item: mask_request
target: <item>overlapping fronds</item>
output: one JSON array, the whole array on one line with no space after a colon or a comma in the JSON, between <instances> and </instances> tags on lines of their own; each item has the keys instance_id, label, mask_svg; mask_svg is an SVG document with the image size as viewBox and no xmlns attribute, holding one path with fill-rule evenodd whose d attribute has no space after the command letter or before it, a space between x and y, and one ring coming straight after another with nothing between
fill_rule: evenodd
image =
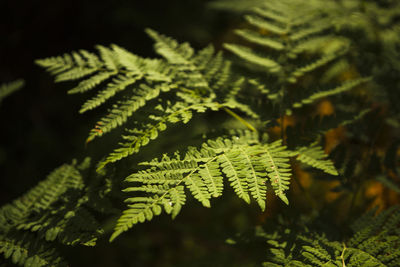
<instances>
[{"instance_id":1,"label":"overlapping fronds","mask_svg":"<svg viewBox=\"0 0 400 267\"><path fill-rule=\"evenodd\" d=\"M51 173L46 180L41 182L22 197L15 200L12 204L4 206L1 210L2 215L9 223L3 227L9 226L18 230L28 230L32 232L36 232L47 241L52 241L58 238L60 242L71 245L75 244L94 245L97 238L96 235L102 233L97 222L84 206L88 200L84 193L84 182L82 176L77 168L73 165L64 165Z\"/></svg>"},{"instance_id":2,"label":"overlapping fronds","mask_svg":"<svg viewBox=\"0 0 400 267\"><path fill-rule=\"evenodd\" d=\"M322 148L322 147L315 145L313 145L309 147L303 147L298 150L299 156L298 154L297 160L301 162L311 166L315 168L320 169L329 174L334 175L338 175L338 173L335 167L331 161L326 159L327 157Z\"/></svg>"},{"instance_id":3,"label":"overlapping fronds","mask_svg":"<svg viewBox=\"0 0 400 267\"><path fill-rule=\"evenodd\" d=\"M114 162L133 153L139 152L140 147L157 137L159 132L165 130L167 124L180 122L187 123L192 117L193 112L203 112L209 109L215 110L224 106L237 107L249 112L250 110L237 104L232 93L244 81L240 79L233 79L230 70L230 62L224 59L221 53L215 53L213 47L209 46L199 52L195 52L188 43L180 44L173 39L159 34L153 30L147 29L149 36L154 39L156 52L161 55L164 59L155 59L141 58L113 44L110 48L97 45L98 55L83 50L53 58L37 60L38 64L46 69L55 76L57 81L81 80L77 86L68 92L73 93L81 93L92 89L101 88L96 96L86 102L82 107L81 112L93 109L107 102L119 92L125 90L120 99L116 101L106 116L100 119L90 133L87 142L126 123L133 114L140 111L148 120L134 120L130 125L121 148L116 149L100 164L100 168L110 162ZM164 101L160 94L167 94L169 101ZM161 104L154 99L162 99Z\"/></svg>"},{"instance_id":4,"label":"overlapping fronds","mask_svg":"<svg viewBox=\"0 0 400 267\"><path fill-rule=\"evenodd\" d=\"M302 149L298 152L287 150L280 140L265 144L259 142L257 136L250 132L246 132L231 138L219 138L215 140L208 140L199 150L191 146L182 158L178 152L173 159L165 154L161 160L155 159L149 162L141 163L146 169L133 174L126 178L127 182L134 184L123 191L128 192L134 192L136 196L126 199L129 208L125 210L118 222L111 240L137 223L152 220L153 216L161 214L163 210L174 218L180 211L186 200L186 190L205 207L211 207L210 200L214 197L222 196L224 184L223 180L226 179L234 190L238 197L250 204L250 197L255 200L263 211L266 207L265 204L267 188L267 184L270 184L275 194L288 205L288 200L285 192L289 187L291 172L289 157L299 155L298 159L304 163L320 169L332 174L336 174L331 162L325 159L317 148Z\"/></svg>"},{"instance_id":5,"label":"overlapping fronds","mask_svg":"<svg viewBox=\"0 0 400 267\"><path fill-rule=\"evenodd\" d=\"M21 266L30 266L34 267L49 266L68 266L64 260L59 255L55 248L51 246L51 244L36 238L32 234L28 233L22 234L15 234L12 236L5 236L0 235L0 253L3 254L5 259L8 260L14 264Z\"/></svg>"},{"instance_id":6,"label":"overlapping fronds","mask_svg":"<svg viewBox=\"0 0 400 267\"><path fill-rule=\"evenodd\" d=\"M281 69L284 68L285 79L291 82L296 82L299 78L312 71L323 66L341 56L347 50L348 44L345 39L333 49L328 50L322 46L330 41L335 40L325 33L326 30L331 28L332 26L328 19L311 7L296 1L265 1L264 4L251 10L250 14L245 16L246 20L252 28L237 30L237 34L250 44L246 46L234 44L226 44L225 47L244 60L256 65L268 72L276 73L276 75L282 75ZM319 52L319 57L307 64L298 65L298 63L289 68L287 66L290 60L298 58L302 53ZM278 59L277 56L283 56L285 59Z\"/></svg>"},{"instance_id":7,"label":"overlapping fronds","mask_svg":"<svg viewBox=\"0 0 400 267\"><path fill-rule=\"evenodd\" d=\"M265 243L267 250L262 266L335 266L340 267L347 266L351 267L360 266L398 266L400 263L400 255L399 251L400 241L399 229L400 219L400 211L399 207L393 207L374 217L375 210L369 211L354 222L351 226L351 234L347 237L341 238L339 234L331 234L333 235L322 234L312 229L308 229L308 225L301 221L291 225L292 229L288 228L283 225L278 226L279 231L265 230L258 226L254 235L248 237L230 241L230 243L244 242L249 243L257 241L257 240ZM336 231L333 227L330 231L334 232Z\"/></svg>"},{"instance_id":8,"label":"overlapping fronds","mask_svg":"<svg viewBox=\"0 0 400 267\"><path fill-rule=\"evenodd\" d=\"M327 116L321 117L317 116L313 117L309 117L303 122L299 123L293 127L291 126L286 129L288 147L293 148L304 145L308 145L315 141L320 135L328 132L329 130L338 128L339 126L343 126L350 125L354 123L363 118L372 110L369 109L364 109L360 111L336 110L335 114Z\"/></svg>"},{"instance_id":9,"label":"overlapping fronds","mask_svg":"<svg viewBox=\"0 0 400 267\"><path fill-rule=\"evenodd\" d=\"M8 96L14 92L20 89L24 86L24 80L20 79L9 83L5 83L0 85L0 105L4 98Z\"/></svg>"},{"instance_id":10,"label":"overlapping fronds","mask_svg":"<svg viewBox=\"0 0 400 267\"><path fill-rule=\"evenodd\" d=\"M215 140L208 140L199 148L189 147L184 155L177 153L172 157L166 155L140 164L146 168L129 176L125 180L131 184L123 191L133 195L125 200L129 205L118 221L110 241L137 223L149 221L164 211L174 217L179 214L189 195L206 207L210 207L212 198L220 197L224 191L224 185L229 184L238 197L249 203L254 199L263 211L266 207L266 195L269 188L286 204L291 174L289 158L293 157L301 163L331 175L338 175L338 171L324 153L323 148L313 143L321 133L333 128L350 124L364 117L370 110L363 100L347 104L358 97L353 94L344 94L371 80L356 75L339 79L343 66L349 67L349 61L343 59L352 46L351 39L335 35L334 21L330 12L321 12L322 1L310 1L270 0L257 2L256 6L240 9L246 11L247 27L236 31L243 43L228 43L223 46L232 53L235 63L226 60L221 52L215 52L211 45L197 52L187 43L182 43L149 29L145 31L155 42L154 49L162 57L155 59L143 58L115 45L109 47L97 46L98 54L82 50L61 56L36 61L55 76L56 81L79 81L68 93L85 93L91 91L94 95L82 105L81 113L112 102L106 115L99 119L87 138L88 142L109 132L120 126L127 128L118 147L98 164L98 170L140 151L142 147L158 137L170 124L187 123L193 119L195 113L223 110L253 131L221 137ZM21 217L17 229L33 232L48 241L58 240L69 245L79 243L90 245L96 241L93 235L63 235L62 230L81 223L68 218L80 219L95 224L82 195L64 196L67 191L58 191L56 187L47 198L61 199L66 203L75 203L54 208L52 202L41 208L38 216ZM331 260L332 255L318 248L331 247L342 253L334 256L351 264L356 257L365 257L357 251L327 240L324 236L318 236L313 240L305 238L302 242L311 243L302 247L305 259L312 265ZM335 96L332 101L337 111L327 117L310 116L311 104ZM281 140L266 142L260 140L257 135L259 130L263 135L269 126L280 124ZM339 173L343 176L351 176L357 166L354 150L350 161L343 157L344 165L338 159ZM49 214L41 211L50 207L62 220L52 220L50 225L42 224L41 218L54 218ZM293 115L294 127L286 127L283 117ZM84 184L77 182L77 187L60 186L77 191L84 189ZM326 82L338 83L327 89ZM95 227L87 232L100 234ZM308 139L303 143L298 138Z\"/></svg>"},{"instance_id":11,"label":"overlapping fronds","mask_svg":"<svg viewBox=\"0 0 400 267\"><path fill-rule=\"evenodd\" d=\"M241 59L239 63L258 75L265 76L275 89L269 91L269 95L276 95L281 107L281 113L292 114L293 109L302 107L303 105L310 104L329 96L337 95L350 90L370 80L366 78L355 79L335 86L331 89L318 88L318 84L308 84L303 82L310 75L323 71L345 55L349 49L350 43L348 39L333 35L334 25L331 18L313 5L300 1L280 1L265 1L250 10L245 18L249 25L248 29L240 29L235 32L246 42L242 44L227 43L223 46Z\"/></svg>"},{"instance_id":12,"label":"overlapping fronds","mask_svg":"<svg viewBox=\"0 0 400 267\"><path fill-rule=\"evenodd\" d=\"M103 232L98 222L90 210L92 206L90 202L93 194L85 185L85 180L82 175L89 164L78 165L74 162L70 164L65 164L52 172L47 178L21 197L0 208L0 252L4 253L5 258L10 258L13 263L25 266L63 266L62 261L55 250L56 242L66 245L77 245L94 246L98 238Z\"/></svg>"}]
</instances>

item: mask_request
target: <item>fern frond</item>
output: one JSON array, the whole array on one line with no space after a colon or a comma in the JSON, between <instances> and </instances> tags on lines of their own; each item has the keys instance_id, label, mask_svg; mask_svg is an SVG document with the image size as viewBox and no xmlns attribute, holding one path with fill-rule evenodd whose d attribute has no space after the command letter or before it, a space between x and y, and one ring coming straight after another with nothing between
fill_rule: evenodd
<instances>
[{"instance_id":1,"label":"fern frond","mask_svg":"<svg viewBox=\"0 0 400 267\"><path fill-rule=\"evenodd\" d=\"M264 83L269 83L268 87L273 90L265 90L265 85L255 87L262 94L266 94L267 98L264 102L259 101L260 108L267 101L275 106L279 105L279 113L285 113L290 116L294 109L310 104L321 98L341 94L369 80L366 78L355 79L343 83L332 89L320 89L320 91L310 89L311 84L307 84L308 74L327 68L338 59L348 52L350 48L350 41L346 38L333 35L331 31L334 27L332 20L329 16L314 6L305 4L300 1L282 1L272 0L250 10L245 18L251 27L247 29L237 30L236 33L249 44L244 45L228 43L224 44L225 48L241 59L240 63L256 76L260 77L259 71L266 72ZM301 63L311 60L308 64Z\"/></svg>"},{"instance_id":2,"label":"fern frond","mask_svg":"<svg viewBox=\"0 0 400 267\"><path fill-rule=\"evenodd\" d=\"M240 36L244 39L253 43L259 45L274 49L278 51L283 50L285 47L283 43L278 39L273 39L264 35L248 30L236 30L235 33Z\"/></svg>"},{"instance_id":3,"label":"fern frond","mask_svg":"<svg viewBox=\"0 0 400 267\"><path fill-rule=\"evenodd\" d=\"M297 160L312 167L322 170L327 173L333 175L338 175L338 173L333 164L332 161L326 159L327 157L323 150L320 146L313 145L309 147L303 147L296 151L298 152Z\"/></svg>"},{"instance_id":4,"label":"fern frond","mask_svg":"<svg viewBox=\"0 0 400 267\"><path fill-rule=\"evenodd\" d=\"M172 64L183 65L188 65L188 66L192 65L191 59L194 54L194 50L192 49L188 43L179 44L177 41L169 37L162 35L151 29L146 29L146 33L155 41L155 45L154 45L156 52L163 56L165 58Z\"/></svg>"},{"instance_id":5,"label":"fern frond","mask_svg":"<svg viewBox=\"0 0 400 267\"><path fill-rule=\"evenodd\" d=\"M285 25L291 22L289 17L285 14L287 10L277 6L276 3L278 2L268 3L264 2L264 5L256 6L253 7L252 11L257 15L263 18L268 19L272 21L276 21L278 23Z\"/></svg>"},{"instance_id":6,"label":"fern frond","mask_svg":"<svg viewBox=\"0 0 400 267\"><path fill-rule=\"evenodd\" d=\"M110 110L108 114L96 123L97 127L90 132L87 142L91 141L96 137L104 134L109 132L118 126L123 125L132 114L140 108L144 106L148 100L154 99L158 97L161 91L165 92L171 90L171 88L162 84L158 86L151 87L142 84L136 91L135 94L128 99L114 106L114 108Z\"/></svg>"},{"instance_id":7,"label":"fern frond","mask_svg":"<svg viewBox=\"0 0 400 267\"><path fill-rule=\"evenodd\" d=\"M232 44L226 43L228 44L224 44L224 47L241 58L266 70L272 73L278 73L281 69L281 68L280 64L273 60L263 55L258 54L254 51L251 49L244 46L233 44Z\"/></svg>"},{"instance_id":8,"label":"fern frond","mask_svg":"<svg viewBox=\"0 0 400 267\"><path fill-rule=\"evenodd\" d=\"M44 59L36 60L36 64L47 69L50 73L56 76L56 81L73 80L90 74L96 71L103 66L102 62L100 60L96 55L85 50L80 50L80 56L77 52L73 52L70 54L65 54L62 56L48 58Z\"/></svg>"},{"instance_id":9,"label":"fern frond","mask_svg":"<svg viewBox=\"0 0 400 267\"><path fill-rule=\"evenodd\" d=\"M84 181L80 172L73 163L72 165L63 165L51 173L46 180L41 182L22 197L17 199L11 204L7 204L0 209L0 219L2 223L0 231L6 234L13 231L21 232L36 232L38 237L46 241L53 241L57 239L62 243L69 245L79 244L93 246L100 235L102 231L97 221L84 206L89 200L86 194Z\"/></svg>"},{"instance_id":10,"label":"fern frond","mask_svg":"<svg viewBox=\"0 0 400 267\"><path fill-rule=\"evenodd\" d=\"M301 77L310 72L314 71L314 70L323 66L331 62L347 52L343 47L343 50L339 52L326 55L325 55L313 62L304 66L300 67L296 69L290 74L289 73L288 81L291 83L295 83L299 77Z\"/></svg>"},{"instance_id":11,"label":"fern frond","mask_svg":"<svg viewBox=\"0 0 400 267\"><path fill-rule=\"evenodd\" d=\"M127 87L133 84L137 81L138 77L127 77L123 75L116 76L118 77L113 78L113 82L109 84L108 84L107 88L99 92L98 95L91 99L85 102L82 106L79 112L82 113L87 112L85 111L91 110L99 106L104 103L110 98L120 91L124 90Z\"/></svg>"},{"instance_id":12,"label":"fern frond","mask_svg":"<svg viewBox=\"0 0 400 267\"><path fill-rule=\"evenodd\" d=\"M83 93L90 90L94 88L98 85L114 75L118 73L116 72L112 72L108 71L106 72L101 72L92 76L89 78L80 82L75 88L69 90L68 93L70 94ZM69 78L65 80L70 80Z\"/></svg>"},{"instance_id":13,"label":"fern frond","mask_svg":"<svg viewBox=\"0 0 400 267\"><path fill-rule=\"evenodd\" d=\"M267 20L261 18L257 16L251 15L247 15L243 18L245 18L247 22L254 26L269 32L279 35L285 35L289 32L288 31L286 28L274 23L272 23Z\"/></svg>"},{"instance_id":14,"label":"fern frond","mask_svg":"<svg viewBox=\"0 0 400 267\"><path fill-rule=\"evenodd\" d=\"M242 172L246 179L250 195L256 200L261 209L261 210L265 210L266 190L267 190L266 183L266 175L264 166L260 162L256 160L251 160L251 157L254 157L259 151L255 148L240 147L236 152L238 152L236 159L241 166L239 170Z\"/></svg>"},{"instance_id":15,"label":"fern frond","mask_svg":"<svg viewBox=\"0 0 400 267\"><path fill-rule=\"evenodd\" d=\"M13 263L23 266L67 266L58 254L57 244L72 246L77 245L94 246L100 236L104 233L92 212L93 197L100 202L96 204L106 204L105 191L97 185L98 181L89 181L90 158L88 158L78 165L75 159L72 164L65 164L53 171L47 178L21 197L0 208L0 253L4 253L5 259L9 258ZM95 197L97 192L104 195ZM106 212L107 206L101 208Z\"/></svg>"},{"instance_id":16,"label":"fern frond","mask_svg":"<svg viewBox=\"0 0 400 267\"><path fill-rule=\"evenodd\" d=\"M4 98L8 96L14 92L20 89L24 86L25 83L24 80L20 79L12 82L8 83L1 84L0 89L0 105Z\"/></svg>"},{"instance_id":17,"label":"fern frond","mask_svg":"<svg viewBox=\"0 0 400 267\"><path fill-rule=\"evenodd\" d=\"M282 146L281 140L276 141L268 146L268 150L266 151L265 156L267 170L271 185L274 190L276 195L284 202L288 205L288 200L284 192L289 188L290 170L290 164L288 164L289 159L287 157L292 155L287 151L285 151L286 146Z\"/></svg>"},{"instance_id":18,"label":"fern frond","mask_svg":"<svg viewBox=\"0 0 400 267\"><path fill-rule=\"evenodd\" d=\"M194 112L202 113L208 110L217 110L221 108L221 105L213 102L209 103L198 103L191 105L187 105L180 102L170 108L165 108L163 116L153 116L149 117L155 122L146 124L142 127L129 130L128 129L129 135L122 136L126 141L122 143L120 148L115 149L105 160L99 163L98 169L102 168L109 163L115 162L121 159L138 152L142 146L147 145L152 140L157 139L159 132L166 130L168 123L176 123L180 122L187 123L191 120Z\"/></svg>"},{"instance_id":19,"label":"fern frond","mask_svg":"<svg viewBox=\"0 0 400 267\"><path fill-rule=\"evenodd\" d=\"M133 174L126 178L126 181L140 185L128 187L124 192L137 192L140 196L127 199L130 204L118 222L111 240L137 223L152 219L154 215L159 215L163 209L168 213L175 209L173 216L177 214L184 202L184 188L190 191L194 198L198 200L204 207L210 207L210 201L212 197L218 197L222 194L224 176L228 179L236 194L247 202L251 201L250 196L255 199L261 209L265 210L265 204L268 178L276 195L286 203L288 202L285 192L288 188L290 176L289 158L294 153L287 151L280 141L269 144L262 144L258 142L254 135L247 135L230 139L219 138L215 140L210 140L199 149L190 148L182 160L178 153L175 158L171 158L166 155L159 161L155 159L149 162L142 163L147 169ZM179 208L174 208L176 199L180 199Z\"/></svg>"},{"instance_id":20,"label":"fern frond","mask_svg":"<svg viewBox=\"0 0 400 267\"><path fill-rule=\"evenodd\" d=\"M373 215L376 210L373 210L360 217L353 225L353 235L342 242L339 238L332 240L328 239L325 235L305 229L300 231L281 230L281 233L269 234L264 232L257 235L264 239L269 245L268 261L264 262L264 266L275 266L274 264L279 264L287 266L377 266L397 266L400 261L400 254L398 251L400 244L400 239L398 233L398 226L400 219L399 207L393 207L376 216Z\"/></svg>"},{"instance_id":21,"label":"fern frond","mask_svg":"<svg viewBox=\"0 0 400 267\"><path fill-rule=\"evenodd\" d=\"M60 257L54 248L39 239L36 239L32 234L26 233L22 235L18 234L13 236L10 236L5 238L0 235L0 253L3 254L5 259L9 259L12 263L17 265L26 267L31 266L57 266L61 267L63 266L67 266L66 262Z\"/></svg>"},{"instance_id":22,"label":"fern frond","mask_svg":"<svg viewBox=\"0 0 400 267\"><path fill-rule=\"evenodd\" d=\"M371 81L371 78L358 78L360 79L356 79L347 81L340 85L334 88L327 90L312 93L312 94L300 100L296 100L292 105L292 108L299 108L303 106L303 105L310 104L320 99L331 96L339 94L350 90L364 83Z\"/></svg>"},{"instance_id":23,"label":"fern frond","mask_svg":"<svg viewBox=\"0 0 400 267\"><path fill-rule=\"evenodd\" d=\"M148 59L137 56L120 47L113 45L109 48L102 46L97 46L99 56L86 51L74 52L61 57L38 60L38 64L46 68L55 75L57 80L73 80L72 74L85 68L90 69L90 73L81 73L81 77L86 77L70 93L84 92L104 84L104 88L95 96L84 103L80 111L81 113L94 109L107 102L118 93L130 89L125 95L112 106L107 115L101 118L90 132L87 142L99 137L128 122L132 115L138 112L148 114L148 110L153 110L146 120L139 123L135 120L136 128L132 127L124 137L123 145L110 154L104 161L99 164L99 168L104 167L107 163L114 162L139 151L141 147L157 137L159 132L165 130L167 123L188 122L192 117L192 112L203 112L207 110L217 110L223 107L234 107L256 116L254 112L237 102L233 92L238 91L243 80L234 78L231 72L231 63L224 59L221 52L215 54L213 46L209 46L197 53L186 43L180 44L172 38L162 35L151 29L146 29L149 36L155 40L155 50L165 59ZM160 108L154 99L161 98L161 94L168 94L173 97Z\"/></svg>"},{"instance_id":24,"label":"fern frond","mask_svg":"<svg viewBox=\"0 0 400 267\"><path fill-rule=\"evenodd\" d=\"M250 196L248 192L248 183L243 172L240 172L240 166L238 166L238 161L236 160L238 153L234 153L226 153L219 157L218 160L221 167L221 171L225 174L232 187L239 198L243 199L246 203L250 204Z\"/></svg>"},{"instance_id":25,"label":"fern frond","mask_svg":"<svg viewBox=\"0 0 400 267\"><path fill-rule=\"evenodd\" d=\"M62 194L66 192L70 188L81 188L83 184L79 172L73 167L69 165L63 165L50 174L47 179L41 182L22 197L16 200L10 205L4 206L1 210L5 217L13 224L21 225L30 214L36 212L38 213L49 208L53 203L59 199Z\"/></svg>"},{"instance_id":26,"label":"fern frond","mask_svg":"<svg viewBox=\"0 0 400 267\"><path fill-rule=\"evenodd\" d=\"M327 30L332 28L332 24L330 20L328 19L314 20L311 16L310 19L313 23L308 27L303 28L293 33L289 38L292 42L298 42L306 39L313 36L321 33Z\"/></svg>"}]
</instances>

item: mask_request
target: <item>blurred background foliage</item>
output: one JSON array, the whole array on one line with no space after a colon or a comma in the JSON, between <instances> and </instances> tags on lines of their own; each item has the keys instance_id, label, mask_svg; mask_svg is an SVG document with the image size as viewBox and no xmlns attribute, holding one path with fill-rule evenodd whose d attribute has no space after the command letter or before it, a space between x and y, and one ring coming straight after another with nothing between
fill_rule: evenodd
<instances>
[{"instance_id":1,"label":"blurred background foliage","mask_svg":"<svg viewBox=\"0 0 400 267\"><path fill-rule=\"evenodd\" d=\"M102 110L79 116L78 111L83 98L64 95L69 84L55 84L49 76L33 64L34 60L80 49L92 50L95 44L107 45L114 43L142 56L154 56L152 42L144 32L144 28L149 27L180 41L186 41L196 48L201 48L212 42L219 49L222 43L233 40L232 29L241 26L240 16L209 8L209 0L131 1L122 0L108 1L38 1L6 0L0 2L0 32L2 37L0 52L0 83L7 82L21 78L25 79L25 87L3 101L0 110L1 129L0 134L0 205L14 199L33 186L55 168L75 157L80 159L88 155L105 154L112 142L112 134L104 138L101 145L84 144L88 130L94 125L95 119ZM399 194L377 181L371 181L356 189L358 193L334 190L345 183L338 181L315 180L312 173L295 168L297 179L292 182L291 203L296 205L296 210L286 208L270 194L267 200L267 212L261 213L255 205L249 206L233 196L233 191L212 202L213 209L205 209L193 201L173 222L166 216L161 216L148 223L136 226L112 245L105 239L101 240L96 248L75 248L64 251L71 266L184 266L216 266L234 262L238 266L252 266L250 262L266 252L260 247L239 248L230 246L224 241L238 232L247 231L275 216L278 211L292 215L308 211L319 211L327 221L333 221L339 225L348 217L354 207L360 210L378 205L384 208L400 202ZM199 135L207 129L207 123L219 123L219 113L213 113L212 117L208 115L196 119L183 132L167 131L165 139L169 143L157 142L145 149L142 158L156 150L174 151L186 145L183 141L189 132ZM325 139L326 152L330 152L337 143L345 141L347 145L358 145L355 137L349 138L344 127L327 132ZM332 114L335 108L329 101L322 101L316 108L321 117ZM352 66L345 75L352 77L358 75L356 66ZM385 135L379 133L376 138L385 148ZM291 118L287 116L283 123L290 126ZM394 180L398 182L397 174L391 173ZM108 232L113 227L111 218ZM193 140L185 140L193 146Z\"/></svg>"}]
</instances>

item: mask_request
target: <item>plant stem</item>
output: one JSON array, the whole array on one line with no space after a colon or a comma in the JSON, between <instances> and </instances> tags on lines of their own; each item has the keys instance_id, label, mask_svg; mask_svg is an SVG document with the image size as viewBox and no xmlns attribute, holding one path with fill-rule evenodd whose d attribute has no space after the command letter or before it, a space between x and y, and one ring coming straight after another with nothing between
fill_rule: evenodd
<instances>
[{"instance_id":1,"label":"plant stem","mask_svg":"<svg viewBox=\"0 0 400 267\"><path fill-rule=\"evenodd\" d=\"M342 260L342 266L345 267L346 267L345 260L344 259L344 255L345 251L347 248L344 242L343 244L343 249L340 257Z\"/></svg>"},{"instance_id":2,"label":"plant stem","mask_svg":"<svg viewBox=\"0 0 400 267\"><path fill-rule=\"evenodd\" d=\"M252 131L254 132L258 132L257 131L254 126L253 126L248 122L240 116L228 108L227 107L223 107L223 110L227 112L230 115L239 121Z\"/></svg>"}]
</instances>

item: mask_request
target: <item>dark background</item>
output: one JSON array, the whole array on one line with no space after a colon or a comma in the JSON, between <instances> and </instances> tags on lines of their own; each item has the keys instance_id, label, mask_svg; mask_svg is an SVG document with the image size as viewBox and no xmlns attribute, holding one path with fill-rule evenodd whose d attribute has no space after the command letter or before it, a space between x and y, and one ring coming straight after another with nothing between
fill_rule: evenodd
<instances>
[{"instance_id":1,"label":"dark background","mask_svg":"<svg viewBox=\"0 0 400 267\"><path fill-rule=\"evenodd\" d=\"M87 134L93 125L93 121L99 114L95 111L80 116L78 110L86 96L67 95L68 84L55 84L49 74L34 64L35 59L56 56L80 49L93 50L96 44L108 45L114 43L142 56L154 56L151 39L143 32L147 26L181 41L188 41L196 48L201 48L212 42L218 46L221 38L232 21L227 15L208 8L206 0L134 1L115 0L111 1L55 1L45 0L35 1L1 0L0 5L0 84L22 78L26 83L24 88L5 99L0 108L0 205L17 197L34 185L56 167L84 153Z\"/></svg>"}]
</instances>

